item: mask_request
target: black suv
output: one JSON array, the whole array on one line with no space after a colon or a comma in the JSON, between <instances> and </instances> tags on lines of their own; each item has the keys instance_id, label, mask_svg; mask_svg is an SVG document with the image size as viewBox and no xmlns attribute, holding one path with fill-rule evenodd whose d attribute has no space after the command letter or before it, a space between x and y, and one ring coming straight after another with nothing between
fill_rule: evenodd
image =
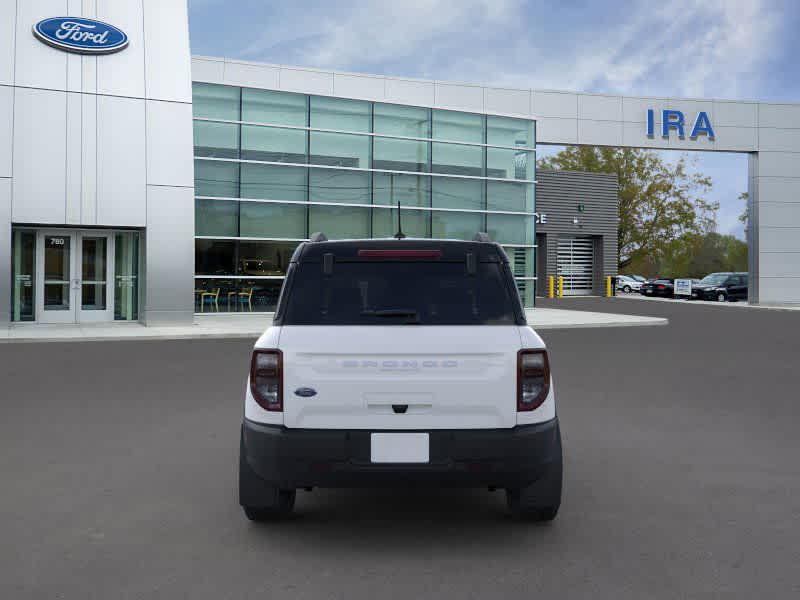
<instances>
[{"instance_id":1,"label":"black suv","mask_svg":"<svg viewBox=\"0 0 800 600\"><path fill-rule=\"evenodd\" d=\"M703 278L699 283L692 286L692 299L713 300L720 302L742 300L747 300L748 292L748 273L723 272L721 273L712 273Z\"/></svg>"}]
</instances>

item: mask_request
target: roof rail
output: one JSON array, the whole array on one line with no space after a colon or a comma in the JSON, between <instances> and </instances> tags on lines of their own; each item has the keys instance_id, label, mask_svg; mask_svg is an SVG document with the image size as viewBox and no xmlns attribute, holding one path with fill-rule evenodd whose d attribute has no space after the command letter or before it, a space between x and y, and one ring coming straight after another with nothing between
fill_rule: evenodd
<instances>
[{"instance_id":1,"label":"roof rail","mask_svg":"<svg viewBox=\"0 0 800 600\"><path fill-rule=\"evenodd\" d=\"M473 241L480 242L490 242L492 241L489 235L485 232L477 232L473 238Z\"/></svg>"},{"instance_id":2,"label":"roof rail","mask_svg":"<svg viewBox=\"0 0 800 600\"><path fill-rule=\"evenodd\" d=\"M309 239L310 242L322 242L329 241L327 237L324 233L320 232L313 232Z\"/></svg>"}]
</instances>

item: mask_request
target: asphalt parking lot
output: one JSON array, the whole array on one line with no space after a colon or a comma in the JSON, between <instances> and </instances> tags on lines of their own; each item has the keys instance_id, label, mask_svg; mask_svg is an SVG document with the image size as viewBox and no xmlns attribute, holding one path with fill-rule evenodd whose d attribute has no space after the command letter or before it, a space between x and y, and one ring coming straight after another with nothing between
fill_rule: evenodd
<instances>
[{"instance_id":1,"label":"asphalt parking lot","mask_svg":"<svg viewBox=\"0 0 800 600\"><path fill-rule=\"evenodd\" d=\"M556 379L565 450L565 494L560 516L550 525L521 524L506 517L504 495L483 490L318 490L298 493L297 517L286 523L256 526L244 520L236 501L235 484L242 387L252 341L189 340L11 344L0 346L0 482L0 598L292 598L633 598L794 598L800 593L800 313L607 299L543 301L546 306L669 317L669 326L545 331Z\"/></svg>"}]
</instances>

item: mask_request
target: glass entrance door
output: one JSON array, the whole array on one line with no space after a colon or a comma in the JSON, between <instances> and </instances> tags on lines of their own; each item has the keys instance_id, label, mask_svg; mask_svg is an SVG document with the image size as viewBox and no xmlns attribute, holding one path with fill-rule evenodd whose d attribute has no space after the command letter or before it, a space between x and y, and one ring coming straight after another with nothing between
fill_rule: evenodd
<instances>
[{"instance_id":1,"label":"glass entrance door","mask_svg":"<svg viewBox=\"0 0 800 600\"><path fill-rule=\"evenodd\" d=\"M112 241L111 235L107 233L87 232L78 232L77 237L79 244L79 286L76 290L77 296L78 321L83 322L109 321L113 320L113 301L110 295L113 280L112 265L109 259Z\"/></svg>"},{"instance_id":2,"label":"glass entrance door","mask_svg":"<svg viewBox=\"0 0 800 600\"><path fill-rule=\"evenodd\" d=\"M65 323L107 321L113 320L113 305L112 288L109 284L112 279L112 265L110 259L113 241L111 234L101 232L39 231L37 249L37 308L38 320L43 323Z\"/></svg>"},{"instance_id":3,"label":"glass entrance door","mask_svg":"<svg viewBox=\"0 0 800 600\"><path fill-rule=\"evenodd\" d=\"M39 321L45 323L75 323L74 288L74 234L67 232L39 232L37 259L37 298Z\"/></svg>"}]
</instances>

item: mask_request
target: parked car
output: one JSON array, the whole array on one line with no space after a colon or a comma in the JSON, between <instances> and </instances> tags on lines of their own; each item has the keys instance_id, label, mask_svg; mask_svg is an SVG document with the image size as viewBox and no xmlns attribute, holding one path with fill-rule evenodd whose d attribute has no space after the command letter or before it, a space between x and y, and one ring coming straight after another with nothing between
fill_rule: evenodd
<instances>
[{"instance_id":1,"label":"parked car","mask_svg":"<svg viewBox=\"0 0 800 600\"><path fill-rule=\"evenodd\" d=\"M671 298L674 294L674 280L670 279L656 279L643 284L642 285L640 291L642 295L654 297L662 297Z\"/></svg>"},{"instance_id":2,"label":"parked car","mask_svg":"<svg viewBox=\"0 0 800 600\"><path fill-rule=\"evenodd\" d=\"M648 280L646 278L640 275L627 275L630 277L642 283L644 283Z\"/></svg>"},{"instance_id":3,"label":"parked car","mask_svg":"<svg viewBox=\"0 0 800 600\"><path fill-rule=\"evenodd\" d=\"M291 259L272 325L257 341L252 354L240 436L239 501L247 518L257 521L283 517L292 512L297 488L434 485L439 486L505 488L509 511L515 516L545 521L554 519L560 506L562 482L562 448L548 355L544 342L527 323L507 256L501 246L477 235L475 242L421 239L330 241L316 233L311 241L300 244Z\"/></svg>"},{"instance_id":4,"label":"parked car","mask_svg":"<svg viewBox=\"0 0 800 600\"><path fill-rule=\"evenodd\" d=\"M617 291L622 291L626 293L634 292L638 292L642 286L642 282L630 276L626 275L618 275L616 287Z\"/></svg>"},{"instance_id":5,"label":"parked car","mask_svg":"<svg viewBox=\"0 0 800 600\"><path fill-rule=\"evenodd\" d=\"M736 272L723 272L719 273L713 273L706 276L697 284L692 286L692 298L703 300L715 300L720 302L742 300L747 300L748 292L748 273Z\"/></svg>"}]
</instances>

